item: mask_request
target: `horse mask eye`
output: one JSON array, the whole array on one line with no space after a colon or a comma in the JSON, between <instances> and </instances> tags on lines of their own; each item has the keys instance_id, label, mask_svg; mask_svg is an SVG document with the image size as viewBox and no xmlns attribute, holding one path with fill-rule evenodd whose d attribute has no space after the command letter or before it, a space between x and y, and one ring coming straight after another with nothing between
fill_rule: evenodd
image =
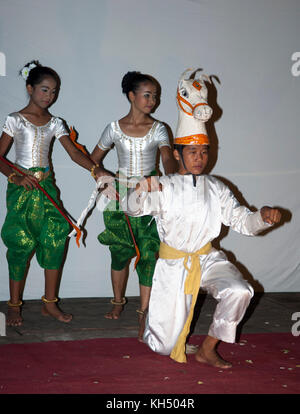
<instances>
[{"instance_id":1,"label":"horse mask eye","mask_svg":"<svg viewBox=\"0 0 300 414\"><path fill-rule=\"evenodd\" d=\"M183 87L180 91L180 94L184 97L188 98L189 96L189 95L186 89L184 88Z\"/></svg>"}]
</instances>

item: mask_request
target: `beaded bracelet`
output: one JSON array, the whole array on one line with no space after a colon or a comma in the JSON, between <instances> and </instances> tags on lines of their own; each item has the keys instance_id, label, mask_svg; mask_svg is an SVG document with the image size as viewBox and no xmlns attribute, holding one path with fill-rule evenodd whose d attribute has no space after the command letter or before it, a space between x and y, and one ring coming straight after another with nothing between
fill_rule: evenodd
<instances>
[{"instance_id":1,"label":"beaded bracelet","mask_svg":"<svg viewBox=\"0 0 300 414\"><path fill-rule=\"evenodd\" d=\"M12 177L18 175L14 172L12 173L7 177L9 178L7 178L9 183L13 183L12 178Z\"/></svg>"},{"instance_id":2,"label":"beaded bracelet","mask_svg":"<svg viewBox=\"0 0 300 414\"><path fill-rule=\"evenodd\" d=\"M90 171L93 178L94 178L95 180L96 176L94 172L94 171L98 166L99 168L99 164L97 164L93 166Z\"/></svg>"}]
</instances>

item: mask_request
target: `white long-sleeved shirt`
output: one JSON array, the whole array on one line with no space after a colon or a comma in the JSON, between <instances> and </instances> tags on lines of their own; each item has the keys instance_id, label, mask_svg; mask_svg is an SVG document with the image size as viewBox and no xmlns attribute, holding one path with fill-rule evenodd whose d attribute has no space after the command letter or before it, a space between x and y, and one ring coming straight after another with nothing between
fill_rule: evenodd
<instances>
[{"instance_id":1,"label":"white long-sleeved shirt","mask_svg":"<svg viewBox=\"0 0 300 414\"><path fill-rule=\"evenodd\" d=\"M229 226L234 230L245 235L252 236L269 227L269 224L263 222L260 212L252 212L246 206L241 206L229 188L217 178L209 175L204 175L197 177L196 187L193 183L193 176L176 174L158 178L163 186L162 191L143 193L136 201L136 195L133 191L129 192L127 212L131 216L153 215L156 221L160 240L170 246L183 251L192 252L196 251L219 236L222 224Z\"/></svg>"}]
</instances>

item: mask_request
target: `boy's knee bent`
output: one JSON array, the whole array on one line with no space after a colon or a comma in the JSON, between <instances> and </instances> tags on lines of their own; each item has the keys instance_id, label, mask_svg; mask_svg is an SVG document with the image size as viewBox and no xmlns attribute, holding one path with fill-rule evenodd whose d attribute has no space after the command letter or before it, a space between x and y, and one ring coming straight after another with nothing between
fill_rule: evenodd
<instances>
[{"instance_id":1,"label":"boy's knee bent","mask_svg":"<svg viewBox=\"0 0 300 414\"><path fill-rule=\"evenodd\" d=\"M231 287L229 296L240 302L249 303L254 294L254 291L252 287L245 280L243 283L235 284Z\"/></svg>"}]
</instances>

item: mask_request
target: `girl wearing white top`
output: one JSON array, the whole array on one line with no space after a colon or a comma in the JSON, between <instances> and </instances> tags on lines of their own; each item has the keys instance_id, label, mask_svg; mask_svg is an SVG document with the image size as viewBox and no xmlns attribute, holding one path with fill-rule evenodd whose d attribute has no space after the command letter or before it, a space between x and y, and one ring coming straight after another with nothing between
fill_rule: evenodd
<instances>
[{"instance_id":1,"label":"girl wearing white top","mask_svg":"<svg viewBox=\"0 0 300 414\"><path fill-rule=\"evenodd\" d=\"M130 178L158 174L155 170L157 150L159 149L165 174L175 172L176 164L171 151L167 129L162 123L153 119L150 115L156 105L158 90L157 83L151 76L142 74L138 72L128 72L122 79L122 89L130 103L130 110L128 114L118 121L112 122L105 128L100 139L91 156L92 160L97 164L101 163L104 157L114 144L117 151L119 165L116 186L119 193L124 194L130 185ZM114 298L110 301L113 305L112 310L104 316L110 319L118 319L126 302L125 293L128 275L128 265L131 258L136 254L134 244L123 212L119 210L119 205L117 201L117 211L110 211L108 207L104 212L105 231L98 236L100 243L109 246L112 260L111 267L111 275ZM151 217L129 218L141 256L136 268L139 278L141 304L138 310L140 327L138 339L142 338L144 326L144 313L148 306L153 274L159 246L159 240L156 228L155 222L151 221ZM103 176L111 174L102 167Z\"/></svg>"},{"instance_id":2,"label":"girl wearing white top","mask_svg":"<svg viewBox=\"0 0 300 414\"><path fill-rule=\"evenodd\" d=\"M97 179L97 170L92 161L79 151L69 138L69 132L60 118L51 115L48 109L57 97L60 84L60 79L57 73L51 68L42 66L36 60L24 66L21 73L26 82L26 88L30 98L28 105L23 109L7 116L0 140L0 155L4 157L13 142L15 147L15 165L25 176L17 172L3 161L0 162L0 171L8 177L7 198L7 214L1 233L3 241L7 248L7 255L10 283L10 299L8 303L7 324L11 326L20 326L23 320L21 314L22 297L25 281L25 276L31 256L35 251L37 260L41 267L45 269L45 290L42 311L43 315L50 315L62 322L70 322L73 316L63 313L57 306L58 297L56 297L59 277L59 272L63 258L66 239L70 229L68 223L38 187L38 183L52 198L60 206L57 192L49 166L49 146L54 137L59 140L74 162L91 171L93 176Z\"/></svg>"}]
</instances>

